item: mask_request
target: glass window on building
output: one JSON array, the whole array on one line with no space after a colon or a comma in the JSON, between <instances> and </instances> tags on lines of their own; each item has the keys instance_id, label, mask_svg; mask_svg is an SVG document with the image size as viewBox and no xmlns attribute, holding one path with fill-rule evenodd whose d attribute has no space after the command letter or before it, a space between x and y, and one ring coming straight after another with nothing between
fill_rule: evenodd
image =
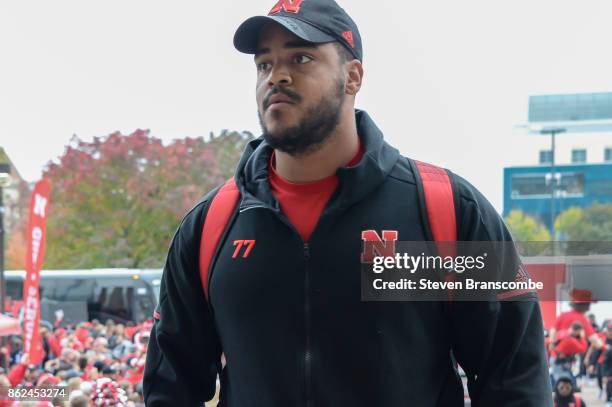
<instances>
[{"instance_id":1,"label":"glass window on building","mask_svg":"<svg viewBox=\"0 0 612 407\"><path fill-rule=\"evenodd\" d=\"M587 154L586 149L573 149L572 152L572 163L586 163L587 158Z\"/></svg>"},{"instance_id":2,"label":"glass window on building","mask_svg":"<svg viewBox=\"0 0 612 407\"><path fill-rule=\"evenodd\" d=\"M511 198L542 198L550 195L552 191L551 179L550 174L518 174L511 177ZM584 174L580 173L558 173L554 179L555 185L555 195L558 196L572 197L583 196L585 187Z\"/></svg>"},{"instance_id":3,"label":"glass window on building","mask_svg":"<svg viewBox=\"0 0 612 407\"><path fill-rule=\"evenodd\" d=\"M612 147L608 147L610 148L605 148L604 153L604 161L607 162L612 162Z\"/></svg>"},{"instance_id":4,"label":"glass window on building","mask_svg":"<svg viewBox=\"0 0 612 407\"><path fill-rule=\"evenodd\" d=\"M551 164L552 162L552 150L540 150L539 155L539 163L542 164Z\"/></svg>"},{"instance_id":5,"label":"glass window on building","mask_svg":"<svg viewBox=\"0 0 612 407\"><path fill-rule=\"evenodd\" d=\"M528 174L524 175L513 175L511 179L511 194L512 198L531 197L539 195L543 195L550 194L551 188L549 183L547 183L546 178L544 174Z\"/></svg>"},{"instance_id":6,"label":"glass window on building","mask_svg":"<svg viewBox=\"0 0 612 407\"><path fill-rule=\"evenodd\" d=\"M557 186L557 190L563 195L568 196L582 196L584 193L585 185L584 178L584 174L580 173L562 173L560 180L560 185Z\"/></svg>"}]
</instances>

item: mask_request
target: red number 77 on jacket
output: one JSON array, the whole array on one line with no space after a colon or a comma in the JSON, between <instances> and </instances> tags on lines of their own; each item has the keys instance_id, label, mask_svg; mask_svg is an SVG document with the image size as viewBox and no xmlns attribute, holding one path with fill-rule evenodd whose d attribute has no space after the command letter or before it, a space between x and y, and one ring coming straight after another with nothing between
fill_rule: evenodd
<instances>
[{"instance_id":1,"label":"red number 77 on jacket","mask_svg":"<svg viewBox=\"0 0 612 407\"><path fill-rule=\"evenodd\" d=\"M232 258L235 259L238 255L243 247L244 246L246 246L246 249L242 256L242 258L247 258L252 250L254 246L256 241L254 240L236 240L232 243L236 248L234 251Z\"/></svg>"}]
</instances>

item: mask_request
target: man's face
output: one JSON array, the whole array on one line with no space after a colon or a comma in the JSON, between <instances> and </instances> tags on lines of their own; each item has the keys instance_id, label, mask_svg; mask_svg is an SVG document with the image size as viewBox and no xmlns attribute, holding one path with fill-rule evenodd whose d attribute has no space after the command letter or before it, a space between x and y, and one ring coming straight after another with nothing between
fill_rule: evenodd
<instances>
[{"instance_id":1,"label":"man's face","mask_svg":"<svg viewBox=\"0 0 612 407\"><path fill-rule=\"evenodd\" d=\"M560 395L563 396L567 396L571 393L572 389L572 384L566 381L562 381L557 384L557 388Z\"/></svg>"},{"instance_id":2,"label":"man's face","mask_svg":"<svg viewBox=\"0 0 612 407\"><path fill-rule=\"evenodd\" d=\"M301 155L315 150L328 138L339 123L342 107L345 97L345 85L344 72L335 46L331 43L314 45L303 41L277 24L272 23L263 28L258 41L258 53L254 56L257 69L257 84L256 95L259 117L265 139L272 147L295 156Z\"/></svg>"},{"instance_id":3,"label":"man's face","mask_svg":"<svg viewBox=\"0 0 612 407\"><path fill-rule=\"evenodd\" d=\"M576 337L580 336L582 328L576 327L571 327L570 331L570 335L574 337Z\"/></svg>"}]
</instances>

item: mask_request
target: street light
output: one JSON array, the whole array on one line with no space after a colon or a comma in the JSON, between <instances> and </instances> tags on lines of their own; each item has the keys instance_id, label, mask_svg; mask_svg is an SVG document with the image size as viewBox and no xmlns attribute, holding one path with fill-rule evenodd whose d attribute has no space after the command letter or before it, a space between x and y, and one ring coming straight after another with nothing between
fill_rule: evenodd
<instances>
[{"instance_id":1,"label":"street light","mask_svg":"<svg viewBox=\"0 0 612 407\"><path fill-rule=\"evenodd\" d=\"M567 129L559 127L551 127L547 128L541 128L539 131L540 134L547 134L551 135L551 159L550 164L551 184L550 207L550 223L551 233L554 241L554 233L555 214L556 210L555 205L555 200L557 181L561 180L560 179L560 173L558 178L556 177L555 170L555 158L556 148L555 139L557 134L565 133Z\"/></svg>"},{"instance_id":2,"label":"street light","mask_svg":"<svg viewBox=\"0 0 612 407\"><path fill-rule=\"evenodd\" d=\"M3 188L9 186L11 180L10 177L11 169L9 163L0 163L0 314L3 314L5 310L5 289L4 266L4 215L3 192Z\"/></svg>"}]
</instances>

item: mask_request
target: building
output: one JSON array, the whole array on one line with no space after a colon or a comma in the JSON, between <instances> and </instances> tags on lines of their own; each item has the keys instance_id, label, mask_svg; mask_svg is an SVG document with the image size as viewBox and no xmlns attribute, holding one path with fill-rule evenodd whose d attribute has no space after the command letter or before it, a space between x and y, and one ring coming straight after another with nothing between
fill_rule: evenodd
<instances>
[{"instance_id":1,"label":"building","mask_svg":"<svg viewBox=\"0 0 612 407\"><path fill-rule=\"evenodd\" d=\"M583 163L556 165L555 170L555 198L551 200L551 177L550 166L544 165L504 168L504 217L512 210L518 209L534 217L551 229L551 210L555 217L565 210L571 207L588 207L595 203L612 203L612 162L607 163Z\"/></svg>"},{"instance_id":2,"label":"building","mask_svg":"<svg viewBox=\"0 0 612 407\"><path fill-rule=\"evenodd\" d=\"M521 127L529 129L529 134L518 136L515 141L525 146L526 155L523 160L525 164L504 168L504 206L503 215L507 216L511 210L518 209L536 218L551 230L553 219L569 207L588 207L595 203L612 203L612 93L592 93L585 94L531 96L529 106L529 124Z\"/></svg>"}]
</instances>

